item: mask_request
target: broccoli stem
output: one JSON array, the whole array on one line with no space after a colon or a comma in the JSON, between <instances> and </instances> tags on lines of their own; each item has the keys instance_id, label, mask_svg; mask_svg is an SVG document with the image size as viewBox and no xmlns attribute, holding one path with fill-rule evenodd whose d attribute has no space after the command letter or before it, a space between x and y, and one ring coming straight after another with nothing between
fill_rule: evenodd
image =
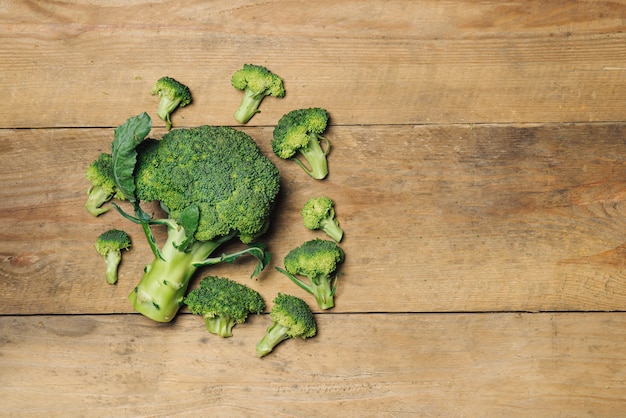
<instances>
[{"instance_id":1,"label":"broccoli stem","mask_svg":"<svg viewBox=\"0 0 626 418\"><path fill-rule=\"evenodd\" d=\"M327 156L330 150L330 144L328 140L314 133L308 133L309 141L307 146L298 150L307 162L309 166L308 169L298 158L294 157L293 160L299 165L313 178L319 180L324 179L328 174ZM323 149L320 141L325 141L326 145L326 150Z\"/></svg>"},{"instance_id":2,"label":"broccoli stem","mask_svg":"<svg viewBox=\"0 0 626 418\"><path fill-rule=\"evenodd\" d=\"M330 237L337 242L340 242L343 236L343 231L340 227L336 219L325 219L320 222L320 226L322 230Z\"/></svg>"},{"instance_id":3,"label":"broccoli stem","mask_svg":"<svg viewBox=\"0 0 626 418\"><path fill-rule=\"evenodd\" d=\"M88 212L95 216L98 216L106 212L110 209L109 207L103 208L102 205L111 199L112 195L111 193L106 191L100 186L92 186L87 190L88 196L85 206Z\"/></svg>"},{"instance_id":4,"label":"broccoli stem","mask_svg":"<svg viewBox=\"0 0 626 418\"><path fill-rule=\"evenodd\" d=\"M105 258L106 268L105 273L105 277L108 284L115 284L118 279L118 267L121 261L121 251L109 251Z\"/></svg>"},{"instance_id":5,"label":"broccoli stem","mask_svg":"<svg viewBox=\"0 0 626 418\"><path fill-rule=\"evenodd\" d=\"M235 120L243 124L247 123L256 113L260 112L258 109L261 103L265 96L264 94L257 94L252 89L246 88L241 102L239 107L236 111L234 115Z\"/></svg>"},{"instance_id":6,"label":"broccoli stem","mask_svg":"<svg viewBox=\"0 0 626 418\"><path fill-rule=\"evenodd\" d=\"M235 321L232 319L217 316L210 318L205 318L206 328L209 332L225 338L228 337L232 337L232 330L235 325Z\"/></svg>"},{"instance_id":7,"label":"broccoli stem","mask_svg":"<svg viewBox=\"0 0 626 418\"><path fill-rule=\"evenodd\" d=\"M257 343L256 348L256 353L258 357L262 357L268 354L273 351L274 347L278 345L281 342L289 338L288 332L289 330L288 328L274 322L266 331L266 332L262 339Z\"/></svg>"},{"instance_id":8,"label":"broccoli stem","mask_svg":"<svg viewBox=\"0 0 626 418\"><path fill-rule=\"evenodd\" d=\"M330 283L335 281L328 277L324 277L317 280L312 280L309 286L309 290L311 294L315 297L317 303L320 309L325 310L334 307L334 294L337 287Z\"/></svg>"},{"instance_id":9,"label":"broccoli stem","mask_svg":"<svg viewBox=\"0 0 626 418\"><path fill-rule=\"evenodd\" d=\"M183 228L169 228L167 239L161 251L162 259L157 257L147 266L139 283L128 297L135 310L151 319L160 322L168 322L173 319L182 303L191 278L198 267L193 264L203 261L221 245L231 237L205 242L197 241L190 245L185 252L177 249L177 245L185 241L186 236Z\"/></svg>"}]
</instances>

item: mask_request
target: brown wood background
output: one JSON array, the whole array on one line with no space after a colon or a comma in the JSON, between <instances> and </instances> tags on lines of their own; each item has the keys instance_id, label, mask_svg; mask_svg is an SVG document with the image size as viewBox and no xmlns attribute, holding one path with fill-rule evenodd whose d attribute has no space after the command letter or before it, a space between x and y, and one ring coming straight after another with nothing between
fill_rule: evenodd
<instances>
[{"instance_id":1,"label":"brown wood background","mask_svg":"<svg viewBox=\"0 0 626 418\"><path fill-rule=\"evenodd\" d=\"M624 112L626 101L626 1L267 1L0 1L0 354L0 416L183 416L516 417L620 417L626 406L626 150ZM101 152L109 150L114 128L130 116L147 110L155 123L155 135L164 133L150 88L164 74L178 79L192 88L193 104L173 114L174 126L233 125L249 133L280 169L284 179L280 203L266 239L275 261L257 281L249 281L250 261L204 269L198 274L226 275L261 291L269 305L277 291L311 298L273 269L290 249L317 234L301 227L298 209L312 195L332 196L346 238L342 243L346 255L334 310L316 313L320 334L308 341L287 341L265 359L255 358L254 345L270 322L265 314L236 327L234 338L220 340L204 331L201 319L183 312L173 324L156 324L132 312L126 297L151 257L140 230L112 212L95 219L84 210L86 166ZM330 176L322 182L309 179L298 166L274 157L269 146L275 121L291 109L321 105L331 114ZM248 125L240 128L231 117L242 96L230 84L230 75L244 63L263 64L284 78L287 95L282 99L268 98ZM125 255L116 287L104 283L102 262L92 243L105 228L122 225L131 234L136 246Z\"/></svg>"}]
</instances>

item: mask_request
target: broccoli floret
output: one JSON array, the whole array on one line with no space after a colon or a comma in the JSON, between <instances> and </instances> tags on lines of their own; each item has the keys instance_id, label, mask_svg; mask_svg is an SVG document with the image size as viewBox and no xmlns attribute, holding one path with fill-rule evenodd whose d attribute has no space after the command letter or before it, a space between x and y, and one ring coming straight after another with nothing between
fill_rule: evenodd
<instances>
[{"instance_id":1,"label":"broccoli floret","mask_svg":"<svg viewBox=\"0 0 626 418\"><path fill-rule=\"evenodd\" d=\"M208 331L221 337L231 337L233 326L245 322L250 313L261 314L265 308L265 304L260 294L256 291L244 285L224 277L208 276L201 280L199 287L189 292L184 301L192 314L201 315L205 318L206 327Z\"/></svg>"},{"instance_id":2,"label":"broccoli floret","mask_svg":"<svg viewBox=\"0 0 626 418\"><path fill-rule=\"evenodd\" d=\"M308 305L301 299L294 296L279 293L274 300L274 305L270 313L272 323L267 329L264 336L256 345L256 352L258 357L262 357L268 354L280 343L285 340L292 338L300 338L304 339L315 336L317 331L316 321Z\"/></svg>"},{"instance_id":3,"label":"broccoli floret","mask_svg":"<svg viewBox=\"0 0 626 418\"><path fill-rule=\"evenodd\" d=\"M113 198L124 200L124 195L117 188L113 179L112 164L112 154L102 153L88 167L85 173L85 177L91 183L87 191L87 200L84 207L94 216L98 216L108 211L111 208L102 206Z\"/></svg>"},{"instance_id":4,"label":"broccoli floret","mask_svg":"<svg viewBox=\"0 0 626 418\"><path fill-rule=\"evenodd\" d=\"M105 278L108 284L115 284L118 279L118 268L122 258L122 250L128 250L131 246L131 239L125 231L115 229L111 229L98 236L95 244L95 248L99 254L103 256L106 264Z\"/></svg>"},{"instance_id":5,"label":"broccoli floret","mask_svg":"<svg viewBox=\"0 0 626 418\"><path fill-rule=\"evenodd\" d=\"M303 207L301 212L304 225L308 230L322 230L331 238L338 242L340 242L343 236L343 231L340 227L335 215L334 204L333 200L325 196L310 198Z\"/></svg>"},{"instance_id":6,"label":"broccoli floret","mask_svg":"<svg viewBox=\"0 0 626 418\"><path fill-rule=\"evenodd\" d=\"M321 135L326 129L328 122L328 114L326 110L321 108L294 109L280 118L273 132L272 149L277 156L283 159L289 159L294 161L303 168L303 170L313 178L320 180L325 178L328 174L328 167L327 156L330 151L330 142ZM303 156L308 164L308 168L298 157ZM325 148L322 147L321 142L325 142Z\"/></svg>"},{"instance_id":7,"label":"broccoli floret","mask_svg":"<svg viewBox=\"0 0 626 418\"><path fill-rule=\"evenodd\" d=\"M231 78L231 85L237 89L244 91L244 95L240 104L234 115L235 120L243 124L247 123L256 113L260 112L258 109L265 96L284 97L285 91L282 78L262 66L249 64L244 64L243 68L236 71Z\"/></svg>"},{"instance_id":8,"label":"broccoli floret","mask_svg":"<svg viewBox=\"0 0 626 418\"><path fill-rule=\"evenodd\" d=\"M344 260L345 256L343 251L334 241L315 239L305 243L289 252L284 260L285 269L275 267L278 271L284 274L296 284L314 296L320 309L329 309L333 307L337 283L337 276L336 271L338 267ZM301 280L298 275L308 277L308 282Z\"/></svg>"},{"instance_id":9,"label":"broccoli floret","mask_svg":"<svg viewBox=\"0 0 626 418\"><path fill-rule=\"evenodd\" d=\"M135 310L152 319L161 322L171 322L181 305L191 278L198 267L232 260L246 253L257 258L259 262L253 274L257 274L269 261L269 255L261 246L253 244L234 254L210 257L221 245L237 237L243 243L250 244L268 229L270 215L279 187L279 173L275 165L261 153L254 140L245 133L229 127L202 126L188 129L174 129L163 136L161 140L147 139L137 147L137 159L133 174L137 201L158 201L166 214L166 219L145 219L149 216L135 207L135 218L125 215L129 219L142 224L155 258L145 269L144 275L129 296ZM166 225L168 237L160 250L148 225Z\"/></svg>"},{"instance_id":10,"label":"broccoli floret","mask_svg":"<svg viewBox=\"0 0 626 418\"><path fill-rule=\"evenodd\" d=\"M189 88L185 85L170 77L162 77L156 82L151 91L151 95L158 95L160 100L158 105L157 112L158 116L166 123L166 128L169 132L172 126L170 116L176 108L185 106L191 103L192 97Z\"/></svg>"}]
</instances>

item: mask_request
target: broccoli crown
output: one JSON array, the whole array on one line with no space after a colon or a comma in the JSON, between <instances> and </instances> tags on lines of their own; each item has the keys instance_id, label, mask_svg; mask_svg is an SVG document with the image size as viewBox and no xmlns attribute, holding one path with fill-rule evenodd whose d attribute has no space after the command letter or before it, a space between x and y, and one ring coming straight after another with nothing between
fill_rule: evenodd
<instances>
[{"instance_id":1,"label":"broccoli crown","mask_svg":"<svg viewBox=\"0 0 626 418\"><path fill-rule=\"evenodd\" d=\"M343 262L345 256L343 251L334 241L318 239L314 239L306 242L300 246L290 251L285 258L284 261L286 271L294 275L298 274L303 275L311 279L312 281L322 277L327 277L334 273L339 264Z\"/></svg>"},{"instance_id":2,"label":"broccoli crown","mask_svg":"<svg viewBox=\"0 0 626 418\"><path fill-rule=\"evenodd\" d=\"M161 98L166 98L172 101L177 101L177 107L183 107L191 103L192 97L189 88L185 85L170 77L162 77L155 83L150 94L157 95Z\"/></svg>"},{"instance_id":3,"label":"broccoli crown","mask_svg":"<svg viewBox=\"0 0 626 418\"><path fill-rule=\"evenodd\" d=\"M247 89L253 92L253 96L265 96L284 97L285 91L282 78L262 66L250 64L244 64L243 68L236 71L231 78L231 82L232 86L239 90L243 90Z\"/></svg>"},{"instance_id":4,"label":"broccoli crown","mask_svg":"<svg viewBox=\"0 0 626 418\"><path fill-rule=\"evenodd\" d=\"M145 201L159 201L169 213L169 217L177 221L187 208L194 206L199 209L199 221L194 237L197 241L208 241L231 234L238 235L242 242L249 242L267 230L269 216L279 189L279 171L273 163L261 153L253 139L242 131L223 126L202 126L194 128L171 130L160 140L145 140L139 149L135 179L138 198Z\"/></svg>"},{"instance_id":5,"label":"broccoli crown","mask_svg":"<svg viewBox=\"0 0 626 418\"><path fill-rule=\"evenodd\" d=\"M312 230L320 229L323 222L330 219L333 219L335 215L334 210L334 202L328 197L322 196L320 197L313 197L306 202L301 211L304 225L307 229Z\"/></svg>"},{"instance_id":6,"label":"broccoli crown","mask_svg":"<svg viewBox=\"0 0 626 418\"><path fill-rule=\"evenodd\" d=\"M208 276L201 280L199 287L189 292L184 301L192 313L207 318L219 317L232 320L236 323L244 323L250 313L260 314L265 308L265 304L260 294L256 291L244 285L224 277Z\"/></svg>"},{"instance_id":7,"label":"broccoli crown","mask_svg":"<svg viewBox=\"0 0 626 418\"><path fill-rule=\"evenodd\" d=\"M102 191L119 199L124 199L123 195L116 187L113 179L112 162L112 158L111 154L106 153L102 153L87 167L85 174L86 179L90 181L91 186L100 187Z\"/></svg>"},{"instance_id":8,"label":"broccoli crown","mask_svg":"<svg viewBox=\"0 0 626 418\"><path fill-rule=\"evenodd\" d=\"M304 300L294 296L279 293L274 300L274 305L270 313L273 322L285 328L288 337L293 338L299 337L306 338L315 336L317 329L315 319L310 308Z\"/></svg>"},{"instance_id":9,"label":"broccoli crown","mask_svg":"<svg viewBox=\"0 0 626 418\"><path fill-rule=\"evenodd\" d=\"M291 158L299 151L309 146L311 139L317 139L325 131L328 123L328 114L326 110L322 108L307 108L293 110L282 116L278 122L273 132L272 149L280 158L287 159Z\"/></svg>"},{"instance_id":10,"label":"broccoli crown","mask_svg":"<svg viewBox=\"0 0 626 418\"><path fill-rule=\"evenodd\" d=\"M97 252L106 257L109 252L118 252L121 250L125 250L130 248L132 244L129 235L124 231L115 229L111 229L101 234L97 239L95 245Z\"/></svg>"}]
</instances>

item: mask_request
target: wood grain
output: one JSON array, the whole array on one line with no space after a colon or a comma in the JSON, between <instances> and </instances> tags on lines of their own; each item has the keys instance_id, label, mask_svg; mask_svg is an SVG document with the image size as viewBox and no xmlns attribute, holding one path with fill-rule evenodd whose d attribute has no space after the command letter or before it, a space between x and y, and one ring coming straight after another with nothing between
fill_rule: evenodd
<instances>
[{"instance_id":1,"label":"wood grain","mask_svg":"<svg viewBox=\"0 0 626 418\"><path fill-rule=\"evenodd\" d=\"M622 417L626 401L625 311L626 303L626 129L624 107L626 92L626 0L491 1L487 0L350 0L340 1L148 0L31 1L0 0L0 377L0 416L27 416L402 417ZM273 262L258 280L250 280L251 260L201 270L192 285L205 273L231 277L260 291L269 305L278 291L313 300L274 269L291 248L320 234L305 230L299 218L300 207L311 196L325 194L336 200L337 215L346 233L342 246L346 252L334 310L316 313L320 333L309 341L287 341L265 359L256 359L253 349L270 319L263 314L236 328L234 338L221 340L206 333L201 319L184 312L171 324L156 324L132 312L127 297L151 256L140 229L112 211L97 219L85 212L85 168L100 152L109 151L114 128L131 116L147 110L155 122L154 136L164 133L149 89L160 76L172 76L190 86L195 102L173 114L174 126L236 125L232 116L242 97L230 84L231 74L245 63L263 64L284 78L287 94L283 99L268 98L245 130L276 163L282 173L282 192L266 240ZM311 106L325 107L331 114L330 178L322 182L312 181L293 163L276 159L268 147L274 125L286 111ZM97 235L114 226L129 231L136 246L125 255L116 287L104 283L104 262L92 247Z\"/></svg>"},{"instance_id":2,"label":"wood grain","mask_svg":"<svg viewBox=\"0 0 626 418\"><path fill-rule=\"evenodd\" d=\"M174 116L175 124L234 124L233 114L242 95L230 86L230 75L245 62L267 65L286 80L287 96L283 99L268 99L250 124L271 125L290 109L313 106L328 107L337 124L489 123L622 121L626 63L624 1L573 1L506 3L469 0L449 2L360 1L284 2L141 2L5 2L0 11L0 58L3 62L0 96L13 99L0 101L0 127L13 128L55 127L117 127L129 115L156 108L155 98L148 94L154 81L167 74L189 85L195 97L194 104Z\"/></svg>"},{"instance_id":3,"label":"wood grain","mask_svg":"<svg viewBox=\"0 0 626 418\"><path fill-rule=\"evenodd\" d=\"M98 416L166 416L265 417L328 416L373 417L449 416L462 417L520 417L537 416L618 417L623 411L626 375L622 344L626 336L626 320L622 314L458 314L338 315L317 315L319 334L311 340L285 340L268 357L257 359L253 347L263 334L269 318L255 316L250 322L236 327L232 338L220 339L207 333L200 318L189 315L180 316L174 325L159 325L139 316L74 316L0 317L0 379L0 414Z\"/></svg>"},{"instance_id":4,"label":"wood grain","mask_svg":"<svg viewBox=\"0 0 626 418\"><path fill-rule=\"evenodd\" d=\"M327 134L335 145L330 158L331 176L323 182L311 181L294 163L277 159L269 149L272 128L246 128L282 172L282 192L266 242L275 259L258 281L249 281L250 261L213 267L198 273L221 275L244 281L262 292L270 302L278 291L292 291L302 296L306 294L274 270L291 248L322 234L308 231L301 225L300 208L309 197L326 193L336 201L337 216L346 232L342 246L347 254L337 296L337 311L346 312L575 311L622 310L626 304L624 199L626 191L624 124L575 124L567 125L503 126L402 126L332 127ZM83 178L85 166L111 143L112 129L69 129L61 130L0 130L0 175L5 182L0 194L0 292L13 295L0 306L1 314L131 312L126 298L152 257L139 227L126 221L113 211L95 219L83 209L87 184ZM92 247L97 235L112 226L130 231L136 247L125 255L117 287L107 285L102 281L103 262ZM36 176L29 168L35 160Z\"/></svg>"}]
</instances>

